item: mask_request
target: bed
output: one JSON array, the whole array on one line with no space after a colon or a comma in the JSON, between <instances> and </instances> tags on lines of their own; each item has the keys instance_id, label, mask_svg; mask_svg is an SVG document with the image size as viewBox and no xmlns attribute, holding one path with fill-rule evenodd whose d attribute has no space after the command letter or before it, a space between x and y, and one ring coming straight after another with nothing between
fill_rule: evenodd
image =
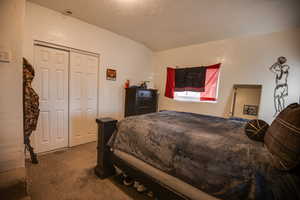
<instances>
[{"instance_id":1,"label":"bed","mask_svg":"<svg viewBox=\"0 0 300 200\"><path fill-rule=\"evenodd\" d=\"M299 176L292 172L283 172L272 167L270 154L262 142L254 141L248 138L244 132L245 121L189 113L170 111L161 112L125 118L119 122L111 119L97 119L99 125L98 150L98 164L95 169L98 176L105 178L114 174L117 167L134 178L142 182L156 193L160 199L176 199L209 200L222 199L226 200L245 199L299 199Z\"/></svg>"}]
</instances>

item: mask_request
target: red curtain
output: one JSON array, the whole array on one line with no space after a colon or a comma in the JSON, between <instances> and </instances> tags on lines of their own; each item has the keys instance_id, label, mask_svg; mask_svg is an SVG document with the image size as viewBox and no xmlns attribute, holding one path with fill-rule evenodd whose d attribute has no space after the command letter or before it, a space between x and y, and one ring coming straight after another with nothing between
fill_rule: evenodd
<instances>
[{"instance_id":1,"label":"red curtain","mask_svg":"<svg viewBox=\"0 0 300 200\"><path fill-rule=\"evenodd\" d=\"M174 98L175 82L175 69L170 67L168 67L167 70L167 78L166 83L165 96L169 98Z\"/></svg>"},{"instance_id":2,"label":"red curtain","mask_svg":"<svg viewBox=\"0 0 300 200\"><path fill-rule=\"evenodd\" d=\"M200 94L200 100L203 101L216 101L217 90L219 74L221 63L210 66L207 66L206 76L205 83L205 91Z\"/></svg>"}]
</instances>

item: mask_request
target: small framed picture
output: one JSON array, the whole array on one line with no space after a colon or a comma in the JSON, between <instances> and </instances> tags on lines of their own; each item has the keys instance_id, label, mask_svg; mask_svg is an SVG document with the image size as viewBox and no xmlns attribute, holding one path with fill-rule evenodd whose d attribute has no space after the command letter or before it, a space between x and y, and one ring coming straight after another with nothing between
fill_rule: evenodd
<instances>
[{"instance_id":1,"label":"small framed picture","mask_svg":"<svg viewBox=\"0 0 300 200\"><path fill-rule=\"evenodd\" d=\"M109 80L115 81L116 79L116 74L117 76L116 72L117 74L116 70L112 69L107 69L106 75L106 79Z\"/></svg>"},{"instance_id":2,"label":"small framed picture","mask_svg":"<svg viewBox=\"0 0 300 200\"><path fill-rule=\"evenodd\" d=\"M244 115L248 115L257 116L258 114L258 106L254 105L244 105L243 112Z\"/></svg>"}]
</instances>

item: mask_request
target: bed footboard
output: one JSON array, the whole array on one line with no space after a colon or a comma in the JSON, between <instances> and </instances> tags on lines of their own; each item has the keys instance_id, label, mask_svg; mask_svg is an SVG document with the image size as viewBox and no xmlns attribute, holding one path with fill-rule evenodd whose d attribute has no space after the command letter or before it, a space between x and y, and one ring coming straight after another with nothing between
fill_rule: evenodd
<instances>
[{"instance_id":1,"label":"bed footboard","mask_svg":"<svg viewBox=\"0 0 300 200\"><path fill-rule=\"evenodd\" d=\"M102 179L104 179L111 176L115 174L115 169L112 162L112 158L110 148L107 144L107 143L116 129L117 120L115 120L111 118L98 118L100 119L96 119L96 121L98 125L98 134L97 155L97 164L95 168L95 172L98 177Z\"/></svg>"},{"instance_id":2,"label":"bed footboard","mask_svg":"<svg viewBox=\"0 0 300 200\"><path fill-rule=\"evenodd\" d=\"M97 157L97 164L95 168L95 173L99 178L104 179L112 176L116 174L114 165L136 180L143 182L144 185L149 188L161 199L167 199L178 200L189 199L173 191L169 188L153 178L124 161L116 156L111 152L110 148L107 143L113 134L116 129L117 121L111 118L100 118L96 120L98 127L98 134Z\"/></svg>"}]
</instances>

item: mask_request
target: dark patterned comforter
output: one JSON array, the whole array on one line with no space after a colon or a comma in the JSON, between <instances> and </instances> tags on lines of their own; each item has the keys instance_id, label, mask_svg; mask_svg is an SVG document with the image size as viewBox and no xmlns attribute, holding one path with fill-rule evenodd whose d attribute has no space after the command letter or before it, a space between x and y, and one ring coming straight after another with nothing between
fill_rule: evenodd
<instances>
[{"instance_id":1,"label":"dark patterned comforter","mask_svg":"<svg viewBox=\"0 0 300 200\"><path fill-rule=\"evenodd\" d=\"M268 151L262 143L250 140L244 133L244 128L245 122L209 116L171 111L163 111L163 112L131 117L125 119L119 122L118 126L118 130L111 139L110 144L113 148L128 153L145 162L200 189L201 190L220 199L232 200L239 199L299 199L299 177L293 172L284 172L278 171L270 165L270 155Z\"/></svg>"}]
</instances>

